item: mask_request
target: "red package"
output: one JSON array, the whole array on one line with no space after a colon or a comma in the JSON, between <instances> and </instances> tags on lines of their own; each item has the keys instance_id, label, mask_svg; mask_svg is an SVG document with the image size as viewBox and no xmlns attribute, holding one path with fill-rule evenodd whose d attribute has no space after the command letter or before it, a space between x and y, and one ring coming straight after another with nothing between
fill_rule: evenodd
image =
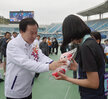
<instances>
[{"instance_id":1,"label":"red package","mask_svg":"<svg viewBox=\"0 0 108 99\"><path fill-rule=\"evenodd\" d=\"M58 72L60 72L64 74L66 73L66 70L63 68L59 68L59 71ZM59 77L58 73L57 72L53 72L55 73L52 73L52 76Z\"/></svg>"}]
</instances>

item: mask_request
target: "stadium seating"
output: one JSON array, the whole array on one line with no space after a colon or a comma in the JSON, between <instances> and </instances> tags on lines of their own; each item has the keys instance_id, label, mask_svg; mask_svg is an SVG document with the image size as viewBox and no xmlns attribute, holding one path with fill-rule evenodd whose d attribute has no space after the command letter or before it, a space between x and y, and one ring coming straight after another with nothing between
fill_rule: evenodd
<instances>
[{"instance_id":1,"label":"stadium seating","mask_svg":"<svg viewBox=\"0 0 108 99\"><path fill-rule=\"evenodd\" d=\"M87 25L94 30L98 31L103 30L108 28L108 19L102 19L100 20L94 20L86 22Z\"/></svg>"},{"instance_id":2,"label":"stadium seating","mask_svg":"<svg viewBox=\"0 0 108 99\"><path fill-rule=\"evenodd\" d=\"M41 26L38 30L38 34L39 33L41 37L45 37L43 36L48 37L52 37L50 38L56 37L61 43L62 39L62 24L59 24L55 23L48 26L42 27ZM107 33L108 29L108 18L106 19L96 20L86 21L85 23L89 26L92 31L96 31L94 30L99 31L102 33L106 34ZM15 31L19 33L19 28L18 27L14 27L10 26L12 27L6 26L0 26L0 31L1 35L4 35L5 31L6 33L7 31L11 33ZM105 31L106 29L107 31Z\"/></svg>"}]
</instances>

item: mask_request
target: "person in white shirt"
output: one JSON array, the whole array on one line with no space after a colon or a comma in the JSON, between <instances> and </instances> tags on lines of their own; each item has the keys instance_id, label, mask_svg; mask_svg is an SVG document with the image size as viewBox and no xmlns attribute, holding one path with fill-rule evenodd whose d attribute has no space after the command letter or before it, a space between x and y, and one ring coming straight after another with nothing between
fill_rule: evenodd
<instances>
[{"instance_id":1,"label":"person in white shirt","mask_svg":"<svg viewBox=\"0 0 108 99\"><path fill-rule=\"evenodd\" d=\"M33 43L33 46L35 46L39 48L39 46L42 41L40 38L40 35L37 35L37 36ZM37 79L39 77L40 73L36 73L35 76Z\"/></svg>"},{"instance_id":2,"label":"person in white shirt","mask_svg":"<svg viewBox=\"0 0 108 99\"><path fill-rule=\"evenodd\" d=\"M33 18L26 18L22 20L21 20L19 24L19 26L20 34L15 38L8 43L7 50L7 65L6 69L5 86L5 93L6 99L32 99L32 86L35 74L36 73L46 72L50 70L54 70L63 65L66 65L66 62L62 61L53 61L52 63L52 59L51 59L44 55L38 47L34 47L33 44L32 44L36 37L37 36L38 24Z\"/></svg>"},{"instance_id":3,"label":"person in white shirt","mask_svg":"<svg viewBox=\"0 0 108 99\"><path fill-rule=\"evenodd\" d=\"M17 32L13 32L12 37L11 35L11 39L13 39L17 37L18 33Z\"/></svg>"},{"instance_id":4,"label":"person in white shirt","mask_svg":"<svg viewBox=\"0 0 108 99\"><path fill-rule=\"evenodd\" d=\"M34 40L33 44L38 47L39 47L39 46L42 41L40 38L40 35L37 35L36 40Z\"/></svg>"}]
</instances>

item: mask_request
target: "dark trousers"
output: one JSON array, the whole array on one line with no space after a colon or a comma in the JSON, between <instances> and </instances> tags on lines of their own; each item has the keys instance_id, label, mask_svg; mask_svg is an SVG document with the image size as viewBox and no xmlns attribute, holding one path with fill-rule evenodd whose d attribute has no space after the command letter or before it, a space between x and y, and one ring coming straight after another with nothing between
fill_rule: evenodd
<instances>
[{"instance_id":1,"label":"dark trousers","mask_svg":"<svg viewBox=\"0 0 108 99\"><path fill-rule=\"evenodd\" d=\"M54 49L56 49L55 55L56 54L58 54L58 47L54 48L53 48L52 52L54 53Z\"/></svg>"},{"instance_id":2,"label":"dark trousers","mask_svg":"<svg viewBox=\"0 0 108 99\"><path fill-rule=\"evenodd\" d=\"M31 93L28 97L22 98L14 98L6 97L6 99L32 99L32 95Z\"/></svg>"},{"instance_id":3,"label":"dark trousers","mask_svg":"<svg viewBox=\"0 0 108 99\"><path fill-rule=\"evenodd\" d=\"M100 95L83 95L82 94L81 99L107 99L107 96L103 95L99 96Z\"/></svg>"},{"instance_id":4,"label":"dark trousers","mask_svg":"<svg viewBox=\"0 0 108 99\"><path fill-rule=\"evenodd\" d=\"M49 54L51 54L51 47L49 47Z\"/></svg>"},{"instance_id":5,"label":"dark trousers","mask_svg":"<svg viewBox=\"0 0 108 99\"><path fill-rule=\"evenodd\" d=\"M1 53L0 51L0 61L2 64L3 55L2 51Z\"/></svg>"}]
</instances>

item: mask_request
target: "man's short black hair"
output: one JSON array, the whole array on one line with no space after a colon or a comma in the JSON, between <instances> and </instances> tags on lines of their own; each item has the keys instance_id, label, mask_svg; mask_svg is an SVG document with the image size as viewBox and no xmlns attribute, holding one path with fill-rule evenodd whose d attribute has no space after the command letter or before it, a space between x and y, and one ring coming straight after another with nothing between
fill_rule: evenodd
<instances>
[{"instance_id":1,"label":"man's short black hair","mask_svg":"<svg viewBox=\"0 0 108 99\"><path fill-rule=\"evenodd\" d=\"M108 41L108 39L105 39L104 42Z\"/></svg>"},{"instance_id":2,"label":"man's short black hair","mask_svg":"<svg viewBox=\"0 0 108 99\"><path fill-rule=\"evenodd\" d=\"M77 40L83 38L86 34L90 34L91 31L90 28L81 20L82 19L77 16L73 15L70 15L68 16L64 19L62 27L63 37L63 45L67 45L69 43L73 40Z\"/></svg>"},{"instance_id":3,"label":"man's short black hair","mask_svg":"<svg viewBox=\"0 0 108 99\"><path fill-rule=\"evenodd\" d=\"M40 35L37 35L37 37L40 37Z\"/></svg>"},{"instance_id":4,"label":"man's short black hair","mask_svg":"<svg viewBox=\"0 0 108 99\"><path fill-rule=\"evenodd\" d=\"M21 20L19 24L19 30L25 32L27 27L27 25L37 25L37 27L39 27L37 22L32 18L26 18L22 20Z\"/></svg>"},{"instance_id":5,"label":"man's short black hair","mask_svg":"<svg viewBox=\"0 0 108 99\"><path fill-rule=\"evenodd\" d=\"M13 34L17 34L17 32L13 32Z\"/></svg>"},{"instance_id":6,"label":"man's short black hair","mask_svg":"<svg viewBox=\"0 0 108 99\"><path fill-rule=\"evenodd\" d=\"M92 33L91 31L91 36L93 36L96 40L100 40L101 43L101 36L100 32L94 31Z\"/></svg>"},{"instance_id":7,"label":"man's short black hair","mask_svg":"<svg viewBox=\"0 0 108 99\"><path fill-rule=\"evenodd\" d=\"M7 36L5 35L10 34L11 36L11 33L9 32L7 32L3 35Z\"/></svg>"},{"instance_id":8,"label":"man's short black hair","mask_svg":"<svg viewBox=\"0 0 108 99\"><path fill-rule=\"evenodd\" d=\"M43 37L42 40L47 39L47 37Z\"/></svg>"}]
</instances>

